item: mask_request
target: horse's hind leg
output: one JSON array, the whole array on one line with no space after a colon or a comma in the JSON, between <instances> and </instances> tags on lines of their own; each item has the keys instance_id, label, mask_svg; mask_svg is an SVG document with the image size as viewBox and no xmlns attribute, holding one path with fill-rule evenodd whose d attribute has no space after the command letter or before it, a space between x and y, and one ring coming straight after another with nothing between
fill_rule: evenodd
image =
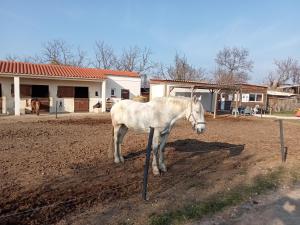
<instances>
[{"instance_id":1,"label":"horse's hind leg","mask_svg":"<svg viewBox=\"0 0 300 225\"><path fill-rule=\"evenodd\" d=\"M128 129L125 125L118 125L114 127L114 161L115 163L124 162L124 159L121 153L121 145L124 137Z\"/></svg>"},{"instance_id":2,"label":"horse's hind leg","mask_svg":"<svg viewBox=\"0 0 300 225\"><path fill-rule=\"evenodd\" d=\"M158 155L159 141L159 131L155 130L154 132L152 144L153 150L152 168L152 170L154 175L159 175L160 173L157 163L158 163L158 157L157 159Z\"/></svg>"},{"instance_id":3,"label":"horse's hind leg","mask_svg":"<svg viewBox=\"0 0 300 225\"><path fill-rule=\"evenodd\" d=\"M170 133L168 133L161 135L161 139L159 149L159 167L161 171L166 172L167 170L167 169L164 163L164 150L169 134Z\"/></svg>"},{"instance_id":4,"label":"horse's hind leg","mask_svg":"<svg viewBox=\"0 0 300 225\"><path fill-rule=\"evenodd\" d=\"M123 140L128 130L128 128L124 125L122 125L119 131L120 131L119 142L119 150L118 148L119 152L119 158L121 162L124 162L124 158L123 158L121 149L121 145L123 142Z\"/></svg>"}]
</instances>

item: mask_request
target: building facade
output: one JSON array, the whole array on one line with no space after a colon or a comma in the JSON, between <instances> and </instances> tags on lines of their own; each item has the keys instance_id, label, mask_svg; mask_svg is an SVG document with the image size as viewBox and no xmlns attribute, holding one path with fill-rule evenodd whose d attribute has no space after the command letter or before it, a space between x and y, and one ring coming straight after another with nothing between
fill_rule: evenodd
<instances>
[{"instance_id":1,"label":"building facade","mask_svg":"<svg viewBox=\"0 0 300 225\"><path fill-rule=\"evenodd\" d=\"M106 100L109 98L129 99L140 95L141 79L139 75L134 72L96 69L94 68L83 68L68 66L41 64L37 64L18 62L0 61L0 113L5 114L11 114L18 115L32 112L31 101L35 99L39 100L41 104L40 108L41 112L55 113L56 111L61 113L74 112L87 112L106 111ZM102 107L99 109L99 104Z\"/></svg>"}]
</instances>

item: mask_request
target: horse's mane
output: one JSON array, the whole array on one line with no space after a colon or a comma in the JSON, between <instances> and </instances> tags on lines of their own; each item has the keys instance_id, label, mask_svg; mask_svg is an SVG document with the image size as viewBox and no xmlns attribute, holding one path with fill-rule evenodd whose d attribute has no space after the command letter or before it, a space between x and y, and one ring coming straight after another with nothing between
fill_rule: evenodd
<instances>
[{"instance_id":1,"label":"horse's mane","mask_svg":"<svg viewBox=\"0 0 300 225\"><path fill-rule=\"evenodd\" d=\"M181 96L170 96L166 97L161 97L155 98L151 101L160 102L164 104L169 104L182 106L184 103L184 105L188 104L191 100L190 98Z\"/></svg>"}]
</instances>

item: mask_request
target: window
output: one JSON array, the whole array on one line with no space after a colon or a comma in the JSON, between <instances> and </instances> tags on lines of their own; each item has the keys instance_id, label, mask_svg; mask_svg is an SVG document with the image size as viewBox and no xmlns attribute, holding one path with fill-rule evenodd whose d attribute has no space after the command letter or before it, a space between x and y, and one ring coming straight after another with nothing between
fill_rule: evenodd
<instances>
[{"instance_id":1,"label":"window","mask_svg":"<svg viewBox=\"0 0 300 225\"><path fill-rule=\"evenodd\" d=\"M255 101L256 95L254 94L249 94L249 101L251 102Z\"/></svg>"},{"instance_id":2,"label":"window","mask_svg":"<svg viewBox=\"0 0 300 225\"><path fill-rule=\"evenodd\" d=\"M257 94L256 97L256 101L261 102L262 100L262 94Z\"/></svg>"},{"instance_id":3,"label":"window","mask_svg":"<svg viewBox=\"0 0 300 225\"><path fill-rule=\"evenodd\" d=\"M249 102L249 94L242 94L242 102Z\"/></svg>"},{"instance_id":4,"label":"window","mask_svg":"<svg viewBox=\"0 0 300 225\"><path fill-rule=\"evenodd\" d=\"M129 99L129 97L130 93L128 89L121 89L121 98L124 99Z\"/></svg>"},{"instance_id":5,"label":"window","mask_svg":"<svg viewBox=\"0 0 300 225\"><path fill-rule=\"evenodd\" d=\"M111 97L115 97L116 95L116 89L115 88L111 88Z\"/></svg>"},{"instance_id":6,"label":"window","mask_svg":"<svg viewBox=\"0 0 300 225\"><path fill-rule=\"evenodd\" d=\"M260 93L252 93L250 94L249 95L249 102L262 102L263 100L263 95Z\"/></svg>"},{"instance_id":7,"label":"window","mask_svg":"<svg viewBox=\"0 0 300 225\"><path fill-rule=\"evenodd\" d=\"M98 96L98 91L95 91L95 96Z\"/></svg>"}]
</instances>

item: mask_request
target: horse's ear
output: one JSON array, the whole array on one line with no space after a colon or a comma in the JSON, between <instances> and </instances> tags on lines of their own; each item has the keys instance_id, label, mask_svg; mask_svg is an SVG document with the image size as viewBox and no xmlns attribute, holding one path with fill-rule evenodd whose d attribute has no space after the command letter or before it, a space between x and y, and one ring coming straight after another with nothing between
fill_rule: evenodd
<instances>
[{"instance_id":1,"label":"horse's ear","mask_svg":"<svg viewBox=\"0 0 300 225\"><path fill-rule=\"evenodd\" d=\"M202 100L202 96L200 95L198 98L199 102L200 101Z\"/></svg>"},{"instance_id":2,"label":"horse's ear","mask_svg":"<svg viewBox=\"0 0 300 225\"><path fill-rule=\"evenodd\" d=\"M192 98L194 103L196 103L198 100L196 95L192 95L194 96Z\"/></svg>"}]
</instances>

